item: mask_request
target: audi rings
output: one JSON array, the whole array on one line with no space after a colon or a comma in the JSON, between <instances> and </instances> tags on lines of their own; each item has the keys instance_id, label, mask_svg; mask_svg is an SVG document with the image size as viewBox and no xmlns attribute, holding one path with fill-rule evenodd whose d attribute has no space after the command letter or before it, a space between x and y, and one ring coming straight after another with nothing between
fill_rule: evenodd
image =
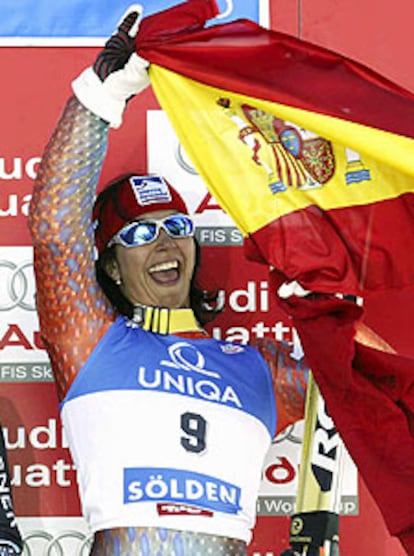
<instances>
[{"instance_id":1,"label":"audi rings","mask_svg":"<svg viewBox=\"0 0 414 556\"><path fill-rule=\"evenodd\" d=\"M297 422L288 426L279 433L276 438L273 439L272 444L277 444L284 441L289 441L294 444L301 444L303 440L303 432L297 430L299 425L301 424Z\"/></svg>"},{"instance_id":2,"label":"audi rings","mask_svg":"<svg viewBox=\"0 0 414 556\"><path fill-rule=\"evenodd\" d=\"M26 535L24 539L24 544L22 556L88 556L92 545L93 535L86 535L78 531L71 530L58 532L55 536L45 531L35 530Z\"/></svg>"},{"instance_id":3,"label":"audi rings","mask_svg":"<svg viewBox=\"0 0 414 556\"><path fill-rule=\"evenodd\" d=\"M1 291L6 293L8 299L0 299L0 311L7 311L17 307L29 311L35 311L36 309L34 292L33 263L28 261L17 264L11 261L5 260L0 260L0 271L5 268L7 272L6 282L2 281L7 286ZM31 269L29 274L25 269Z\"/></svg>"},{"instance_id":4,"label":"audi rings","mask_svg":"<svg viewBox=\"0 0 414 556\"><path fill-rule=\"evenodd\" d=\"M175 158L179 166L186 172L192 175L198 175L198 174L192 163L185 152L180 142L176 144L175 151Z\"/></svg>"}]
</instances>

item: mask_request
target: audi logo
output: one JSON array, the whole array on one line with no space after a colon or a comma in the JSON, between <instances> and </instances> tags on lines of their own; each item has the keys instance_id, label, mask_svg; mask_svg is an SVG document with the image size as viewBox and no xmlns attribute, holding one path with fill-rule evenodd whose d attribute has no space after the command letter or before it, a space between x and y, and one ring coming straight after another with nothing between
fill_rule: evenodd
<instances>
[{"instance_id":1,"label":"audi logo","mask_svg":"<svg viewBox=\"0 0 414 556\"><path fill-rule=\"evenodd\" d=\"M54 535L42 530L35 530L25 535L22 556L88 556L92 545L93 535L86 535L78 531L68 530L70 531L62 531Z\"/></svg>"},{"instance_id":2,"label":"audi logo","mask_svg":"<svg viewBox=\"0 0 414 556\"><path fill-rule=\"evenodd\" d=\"M0 272L1 282L3 286L1 290L0 299L0 311L8 311L17 307L29 311L36 311L34 290L33 263L29 261L18 263L6 260L0 260Z\"/></svg>"},{"instance_id":3,"label":"audi logo","mask_svg":"<svg viewBox=\"0 0 414 556\"><path fill-rule=\"evenodd\" d=\"M280 432L277 437L275 437L272 441L273 444L277 444L284 441L288 441L294 444L301 444L303 440L303 433L299 432L297 427L298 423L293 423Z\"/></svg>"},{"instance_id":4,"label":"audi logo","mask_svg":"<svg viewBox=\"0 0 414 556\"><path fill-rule=\"evenodd\" d=\"M192 163L185 152L181 144L177 143L175 151L175 157L177 162L182 169L186 172L192 175L198 175L198 174Z\"/></svg>"}]
</instances>

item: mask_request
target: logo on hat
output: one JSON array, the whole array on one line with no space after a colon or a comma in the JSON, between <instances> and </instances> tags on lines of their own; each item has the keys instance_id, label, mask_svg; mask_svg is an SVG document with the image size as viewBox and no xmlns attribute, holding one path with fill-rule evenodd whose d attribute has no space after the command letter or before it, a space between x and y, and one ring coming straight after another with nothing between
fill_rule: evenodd
<instances>
[{"instance_id":1,"label":"logo on hat","mask_svg":"<svg viewBox=\"0 0 414 556\"><path fill-rule=\"evenodd\" d=\"M161 203L168 203L172 201L172 198L169 186L163 178L159 176L134 176L129 179L134 194L138 204L142 206Z\"/></svg>"}]
</instances>

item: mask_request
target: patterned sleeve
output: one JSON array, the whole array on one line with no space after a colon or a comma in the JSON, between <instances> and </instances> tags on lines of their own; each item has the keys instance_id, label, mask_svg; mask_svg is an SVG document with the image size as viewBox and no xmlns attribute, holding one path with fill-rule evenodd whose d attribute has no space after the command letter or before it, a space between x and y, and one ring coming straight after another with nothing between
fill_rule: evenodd
<instances>
[{"instance_id":1,"label":"patterned sleeve","mask_svg":"<svg viewBox=\"0 0 414 556\"><path fill-rule=\"evenodd\" d=\"M259 338L248 342L259 351L266 361L271 371L272 378L277 407L277 424L276 435L289 425L303 418L304 414L306 391L309 369L305 357L297 361L291 357L292 346L286 343L276 341L270 338Z\"/></svg>"},{"instance_id":2,"label":"patterned sleeve","mask_svg":"<svg viewBox=\"0 0 414 556\"><path fill-rule=\"evenodd\" d=\"M50 358L60 398L64 396L72 380L113 319L112 310L95 280L93 231L91 216L96 186L107 148L108 124L90 112L73 97L69 101L45 150L34 187L29 218L29 223L34 245L34 263L37 294L37 305L42 337Z\"/></svg>"}]
</instances>

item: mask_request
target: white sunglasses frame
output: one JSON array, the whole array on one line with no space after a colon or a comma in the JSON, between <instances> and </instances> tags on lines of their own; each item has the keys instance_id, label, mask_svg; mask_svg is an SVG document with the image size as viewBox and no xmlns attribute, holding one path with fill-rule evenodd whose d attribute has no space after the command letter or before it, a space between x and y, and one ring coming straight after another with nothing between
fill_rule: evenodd
<instances>
[{"instance_id":1,"label":"white sunglasses frame","mask_svg":"<svg viewBox=\"0 0 414 556\"><path fill-rule=\"evenodd\" d=\"M139 219L130 222L124 226L111 238L107 244L107 248L111 247L114 245L121 245L126 248L139 247L153 243L159 236L160 231L162 228L171 239L183 239L191 237L194 237L195 231L195 227L193 219L189 215L181 213L175 213L164 217L158 218ZM156 232L153 238L146 242L139 245L131 245L126 243L122 238L120 234L126 229L135 224L146 223L156 223ZM192 233L184 236L175 236L170 234L170 233L164 224L165 221L178 216L186 218L192 225Z\"/></svg>"}]
</instances>

